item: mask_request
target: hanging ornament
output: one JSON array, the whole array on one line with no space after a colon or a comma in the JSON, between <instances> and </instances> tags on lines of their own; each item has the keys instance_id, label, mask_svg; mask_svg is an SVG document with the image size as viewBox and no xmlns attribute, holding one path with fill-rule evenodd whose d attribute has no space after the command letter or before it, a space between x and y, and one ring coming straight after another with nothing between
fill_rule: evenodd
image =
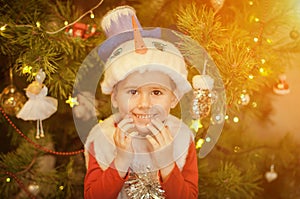
<instances>
[{"instance_id":1,"label":"hanging ornament","mask_svg":"<svg viewBox=\"0 0 300 199\"><path fill-rule=\"evenodd\" d=\"M271 182L275 180L276 178L277 180L278 175L275 171L274 167L275 167L273 163L270 167L270 171L268 171L265 173L265 177L268 182Z\"/></svg>"},{"instance_id":2,"label":"hanging ornament","mask_svg":"<svg viewBox=\"0 0 300 199\"><path fill-rule=\"evenodd\" d=\"M249 104L250 100L250 97L248 93L244 90L243 91L240 95L240 97L238 101L238 104L245 105Z\"/></svg>"},{"instance_id":3,"label":"hanging ornament","mask_svg":"<svg viewBox=\"0 0 300 199\"><path fill-rule=\"evenodd\" d=\"M214 7L215 12L217 12L222 8L225 1L226 0L212 0L209 2L211 2L213 9Z\"/></svg>"},{"instance_id":4,"label":"hanging ornament","mask_svg":"<svg viewBox=\"0 0 300 199\"><path fill-rule=\"evenodd\" d=\"M28 187L28 191L35 196L39 193L40 190L40 186L38 184L34 183L33 184L29 184Z\"/></svg>"},{"instance_id":5,"label":"hanging ornament","mask_svg":"<svg viewBox=\"0 0 300 199\"><path fill-rule=\"evenodd\" d=\"M67 100L66 99L66 103L70 105L71 109L72 108L76 106L80 104L79 103L77 99L77 97L75 97L69 96Z\"/></svg>"},{"instance_id":6,"label":"hanging ornament","mask_svg":"<svg viewBox=\"0 0 300 199\"><path fill-rule=\"evenodd\" d=\"M82 23L75 23L71 28L67 28L66 31L66 32L69 36L82 38L85 39L86 39L92 36L96 33L96 25L90 25Z\"/></svg>"},{"instance_id":7,"label":"hanging ornament","mask_svg":"<svg viewBox=\"0 0 300 199\"><path fill-rule=\"evenodd\" d=\"M203 127L203 126L200 121L199 119L195 119L193 120L192 121L192 125L191 123L190 128L194 130L196 132L198 132L199 129Z\"/></svg>"},{"instance_id":8,"label":"hanging ornament","mask_svg":"<svg viewBox=\"0 0 300 199\"><path fill-rule=\"evenodd\" d=\"M13 75L11 67L10 69L10 85L4 88L1 94L0 95L0 104L3 109L8 115L15 116L21 109L26 101L26 99L24 95L22 93L17 90L13 83Z\"/></svg>"},{"instance_id":9,"label":"hanging ornament","mask_svg":"<svg viewBox=\"0 0 300 199\"><path fill-rule=\"evenodd\" d=\"M43 83L43 82L45 78L45 74L41 69L37 74L34 81L25 89L28 99L20 111L17 115L17 118L20 118L26 121L31 120L36 120L37 122L37 129L36 138L39 139L40 137L44 137L44 133L42 125L42 120L46 119L56 112L57 108L57 101L55 98L47 96L48 90L48 89Z\"/></svg>"},{"instance_id":10,"label":"hanging ornament","mask_svg":"<svg viewBox=\"0 0 300 199\"><path fill-rule=\"evenodd\" d=\"M210 76L206 75L195 75L192 80L194 92L194 96L192 104L192 115L193 119L201 119L208 116L209 115L211 110L211 106L215 98L215 96L212 90L214 82L214 81Z\"/></svg>"},{"instance_id":11,"label":"hanging ornament","mask_svg":"<svg viewBox=\"0 0 300 199\"><path fill-rule=\"evenodd\" d=\"M296 40L299 38L300 34L300 33L296 30L295 29L291 31L289 35L291 39Z\"/></svg>"},{"instance_id":12,"label":"hanging ornament","mask_svg":"<svg viewBox=\"0 0 300 199\"><path fill-rule=\"evenodd\" d=\"M273 86L273 92L276 94L281 95L285 95L289 93L290 93L289 85L287 84L286 80L286 76L285 74L281 74L279 77L279 81Z\"/></svg>"},{"instance_id":13,"label":"hanging ornament","mask_svg":"<svg viewBox=\"0 0 300 199\"><path fill-rule=\"evenodd\" d=\"M160 183L158 181L156 172L150 172L149 170L151 169L147 168L148 172L144 173L138 174L132 171L130 172L128 180L125 183L125 190L129 199L164 199L164 192L165 192L161 187Z\"/></svg>"}]
</instances>

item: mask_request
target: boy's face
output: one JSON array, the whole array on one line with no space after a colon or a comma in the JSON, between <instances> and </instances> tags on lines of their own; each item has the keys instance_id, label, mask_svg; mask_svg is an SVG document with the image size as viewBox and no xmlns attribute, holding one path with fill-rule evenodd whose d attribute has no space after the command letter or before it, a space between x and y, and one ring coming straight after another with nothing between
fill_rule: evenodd
<instances>
[{"instance_id":1,"label":"boy's face","mask_svg":"<svg viewBox=\"0 0 300 199\"><path fill-rule=\"evenodd\" d=\"M127 116L132 117L137 128L142 128L149 124L152 118L157 118L164 122L171 109L175 107L177 103L177 99L171 90L175 89L175 85L169 77L161 72L155 71L148 71L143 73L135 72L131 74L117 84L113 91L111 99L114 107L118 108L122 118Z\"/></svg>"}]
</instances>

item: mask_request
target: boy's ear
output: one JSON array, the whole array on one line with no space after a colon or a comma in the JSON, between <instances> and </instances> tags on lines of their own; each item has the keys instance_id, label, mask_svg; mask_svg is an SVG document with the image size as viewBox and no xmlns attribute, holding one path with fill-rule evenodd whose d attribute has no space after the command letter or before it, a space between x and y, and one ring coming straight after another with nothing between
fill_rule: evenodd
<instances>
[{"instance_id":1,"label":"boy's ear","mask_svg":"<svg viewBox=\"0 0 300 199\"><path fill-rule=\"evenodd\" d=\"M178 103L178 100L176 96L174 95L171 101L171 108L175 108Z\"/></svg>"},{"instance_id":2,"label":"boy's ear","mask_svg":"<svg viewBox=\"0 0 300 199\"><path fill-rule=\"evenodd\" d=\"M116 93L113 91L111 94L111 103L114 108L118 108L118 104L116 98Z\"/></svg>"}]
</instances>

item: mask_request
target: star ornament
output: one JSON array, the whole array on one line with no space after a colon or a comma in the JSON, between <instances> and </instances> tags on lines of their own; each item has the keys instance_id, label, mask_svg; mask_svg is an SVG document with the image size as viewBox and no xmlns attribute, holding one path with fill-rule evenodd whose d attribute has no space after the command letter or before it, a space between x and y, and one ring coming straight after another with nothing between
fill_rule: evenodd
<instances>
[{"instance_id":1,"label":"star ornament","mask_svg":"<svg viewBox=\"0 0 300 199\"><path fill-rule=\"evenodd\" d=\"M192 125L191 123L190 128L194 130L196 132L200 129L198 128L202 128L203 127L199 119L195 119L197 120L192 120Z\"/></svg>"},{"instance_id":2,"label":"star ornament","mask_svg":"<svg viewBox=\"0 0 300 199\"><path fill-rule=\"evenodd\" d=\"M74 98L70 96L69 97L67 101L66 99L66 104L67 102L70 106L72 108L77 105L79 105L79 102L77 101L77 97L74 97Z\"/></svg>"}]
</instances>

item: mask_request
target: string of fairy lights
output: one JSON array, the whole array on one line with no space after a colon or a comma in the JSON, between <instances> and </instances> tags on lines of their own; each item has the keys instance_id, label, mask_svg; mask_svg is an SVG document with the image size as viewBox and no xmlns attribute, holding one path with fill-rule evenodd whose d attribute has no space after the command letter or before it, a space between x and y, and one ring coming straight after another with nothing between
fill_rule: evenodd
<instances>
[{"instance_id":1,"label":"string of fairy lights","mask_svg":"<svg viewBox=\"0 0 300 199\"><path fill-rule=\"evenodd\" d=\"M70 27L81 20L83 18L88 15L90 15L90 18L94 19L95 17L94 13L92 12L96 9L102 4L104 0L102 0L98 2L99 3L84 13L79 17L77 19L70 23L68 21L64 21L64 26L59 29L55 31L44 31L48 34L56 34L62 31L63 31L69 27ZM33 28L33 26L28 24L16 24L15 27L24 27ZM8 25L6 23L0 27L0 31L5 31ZM36 23L36 27L40 28L42 24L38 21Z\"/></svg>"}]
</instances>

